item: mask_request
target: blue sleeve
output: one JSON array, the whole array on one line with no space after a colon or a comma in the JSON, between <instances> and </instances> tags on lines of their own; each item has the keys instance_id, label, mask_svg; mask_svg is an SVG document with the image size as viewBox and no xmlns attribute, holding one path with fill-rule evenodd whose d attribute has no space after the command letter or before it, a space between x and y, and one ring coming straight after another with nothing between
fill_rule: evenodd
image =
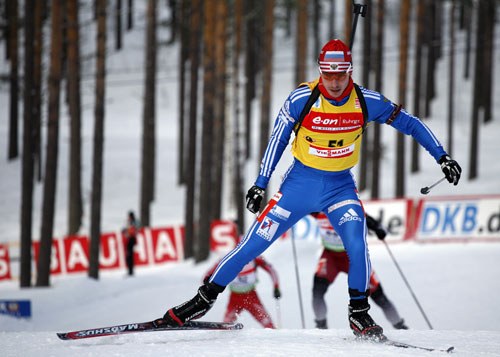
<instances>
[{"instance_id":1,"label":"blue sleeve","mask_svg":"<svg viewBox=\"0 0 500 357\"><path fill-rule=\"evenodd\" d=\"M424 147L437 162L442 156L447 154L440 142L434 134L419 118L408 113L403 108L390 125L400 132L411 136L423 147ZM395 109L396 105L376 91L368 90L362 87L362 91L366 102L368 113L368 122L374 121L381 124L385 124Z\"/></svg>"},{"instance_id":2,"label":"blue sleeve","mask_svg":"<svg viewBox=\"0 0 500 357\"><path fill-rule=\"evenodd\" d=\"M264 189L267 187L271 176L275 169L277 164L281 158L284 151L289 142L294 127L311 93L310 88L306 86L298 88L291 93L280 110L274 124L268 144L261 162L259 175L255 183L255 185Z\"/></svg>"}]
</instances>

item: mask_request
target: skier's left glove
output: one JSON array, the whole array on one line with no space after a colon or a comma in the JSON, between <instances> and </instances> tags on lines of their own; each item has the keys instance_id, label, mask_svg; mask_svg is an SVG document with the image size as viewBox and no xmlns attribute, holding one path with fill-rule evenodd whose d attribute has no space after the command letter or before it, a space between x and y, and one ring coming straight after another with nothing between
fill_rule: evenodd
<instances>
[{"instance_id":1,"label":"skier's left glove","mask_svg":"<svg viewBox=\"0 0 500 357\"><path fill-rule=\"evenodd\" d=\"M459 182L462 170L460 166L456 161L451 159L451 157L447 155L444 155L439 159L438 163L439 163L444 174L449 183L453 183L456 186Z\"/></svg>"},{"instance_id":2,"label":"skier's left glove","mask_svg":"<svg viewBox=\"0 0 500 357\"><path fill-rule=\"evenodd\" d=\"M275 287L274 292L274 298L276 299L280 299L281 297L281 293L279 287Z\"/></svg>"}]
</instances>

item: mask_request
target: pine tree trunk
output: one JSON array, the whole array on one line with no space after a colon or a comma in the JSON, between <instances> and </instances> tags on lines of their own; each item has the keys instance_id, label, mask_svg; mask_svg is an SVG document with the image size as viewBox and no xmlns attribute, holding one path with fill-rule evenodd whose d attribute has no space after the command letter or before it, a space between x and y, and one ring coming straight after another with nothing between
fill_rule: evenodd
<instances>
[{"instance_id":1,"label":"pine tree trunk","mask_svg":"<svg viewBox=\"0 0 500 357\"><path fill-rule=\"evenodd\" d=\"M48 105L47 153L45 171L46 172L43 192L42 213L42 218L39 255L36 286L50 286L50 272L52 245L56 191L58 155L59 125L60 95L61 67L62 33L62 0L53 0L51 8L51 38L50 71L48 81L49 100Z\"/></svg>"},{"instance_id":2,"label":"pine tree trunk","mask_svg":"<svg viewBox=\"0 0 500 357\"><path fill-rule=\"evenodd\" d=\"M374 70L375 74L375 90L381 92L382 90L383 64L384 24L385 4L385 0L377 0L376 42ZM381 129L380 125L374 125L374 129L372 149L372 170L371 193L371 198L376 199L380 197L380 176L381 154Z\"/></svg>"},{"instance_id":3,"label":"pine tree trunk","mask_svg":"<svg viewBox=\"0 0 500 357\"><path fill-rule=\"evenodd\" d=\"M203 42L204 46L203 61L203 117L201 161L200 177L201 176L199 191L199 220L200 224L195 252L195 259L197 263L203 261L208 257L209 251L210 226L212 217L211 210L211 195L210 193L213 182L213 173L212 166L213 150L212 143L213 139L214 109L215 46L214 43L215 13L215 0L204 0L204 25Z\"/></svg>"},{"instance_id":4,"label":"pine tree trunk","mask_svg":"<svg viewBox=\"0 0 500 357\"><path fill-rule=\"evenodd\" d=\"M493 120L492 107L492 98L494 90L493 85L493 77L495 61L494 60L494 49L495 17L496 9L494 0L489 0L484 3L485 9L485 14L483 26L484 26L484 45L478 48L484 48L484 63L481 69L483 81L482 79L483 86L482 91L483 95L482 106L484 110L484 123L487 123ZM497 60L497 66L498 64L498 58Z\"/></svg>"},{"instance_id":5,"label":"pine tree trunk","mask_svg":"<svg viewBox=\"0 0 500 357\"><path fill-rule=\"evenodd\" d=\"M89 277L99 279L99 258L101 227L102 184L103 162L104 132L105 106L106 46L106 0L96 0L97 26L96 76L95 111L94 141L93 154L92 190L91 199L91 211L89 259Z\"/></svg>"},{"instance_id":6,"label":"pine tree trunk","mask_svg":"<svg viewBox=\"0 0 500 357\"><path fill-rule=\"evenodd\" d=\"M78 0L70 0L67 2L68 46L68 71L67 75L68 87L68 97L70 120L70 144L69 167L68 208L68 235L75 235L79 230L82 223L83 210L82 187L81 178L82 174L81 169L81 106L80 75L79 25L78 4Z\"/></svg>"},{"instance_id":7,"label":"pine tree trunk","mask_svg":"<svg viewBox=\"0 0 500 357\"><path fill-rule=\"evenodd\" d=\"M367 13L363 22L363 37L362 80L362 85L367 88L370 88L370 74L371 44L372 40L371 36L372 30L372 11L371 0L366 0L365 4L367 7ZM367 188L369 184L369 179L368 175L370 160L368 147L369 149L372 135L371 130L368 130L363 133L362 139L361 154L359 168L358 190L361 192Z\"/></svg>"},{"instance_id":8,"label":"pine tree trunk","mask_svg":"<svg viewBox=\"0 0 500 357\"><path fill-rule=\"evenodd\" d=\"M328 40L333 39L336 37L335 32L335 14L336 16L335 7L335 0L330 0L330 8L328 20Z\"/></svg>"},{"instance_id":9,"label":"pine tree trunk","mask_svg":"<svg viewBox=\"0 0 500 357\"><path fill-rule=\"evenodd\" d=\"M128 0L127 3L127 31L129 31L133 28L133 24L134 4L134 0Z\"/></svg>"},{"instance_id":10,"label":"pine tree trunk","mask_svg":"<svg viewBox=\"0 0 500 357\"><path fill-rule=\"evenodd\" d=\"M472 39L473 33L472 35L473 30L472 26L473 16L473 5L471 1L462 1L463 11L464 25L466 33L466 48L464 54L465 58L464 63L464 79L469 79L470 75L471 59Z\"/></svg>"},{"instance_id":11,"label":"pine tree trunk","mask_svg":"<svg viewBox=\"0 0 500 357\"><path fill-rule=\"evenodd\" d=\"M398 94L399 102L404 108L406 100L407 78L408 48L409 27L410 11L410 0L403 0L401 5L400 40L400 51L399 74L399 81ZM405 193L405 134L398 132L397 137L396 171L396 176L395 195L397 198L404 197Z\"/></svg>"},{"instance_id":12,"label":"pine tree trunk","mask_svg":"<svg viewBox=\"0 0 500 357\"><path fill-rule=\"evenodd\" d=\"M179 117L178 123L179 127L178 136L178 184L181 185L186 183L186 150L190 146L186 136L187 119L186 116L187 101L186 74L189 51L189 34L190 30L189 23L190 9L189 2L183 1L180 7L180 18L179 22L180 30L180 46L179 69L179 91L178 95Z\"/></svg>"},{"instance_id":13,"label":"pine tree trunk","mask_svg":"<svg viewBox=\"0 0 500 357\"><path fill-rule=\"evenodd\" d=\"M19 24L18 11L18 1L15 0L5 2L8 9L7 21L8 23L8 41L6 41L8 50L8 57L10 60L10 87L9 126L8 160L13 160L19 156L18 145L18 127L19 113L18 109L19 93L19 87L18 62L19 58L18 51L18 28Z\"/></svg>"},{"instance_id":14,"label":"pine tree trunk","mask_svg":"<svg viewBox=\"0 0 500 357\"><path fill-rule=\"evenodd\" d=\"M448 89L448 126L447 130L448 136L447 153L453 158L453 130L454 108L455 105L454 100L454 88L455 82L454 78L455 74L455 22L456 2L452 1L450 8L449 17L449 41L450 45L448 71L449 76Z\"/></svg>"},{"instance_id":15,"label":"pine tree trunk","mask_svg":"<svg viewBox=\"0 0 500 357\"><path fill-rule=\"evenodd\" d=\"M33 87L34 65L34 5L34 0L25 0L24 28L24 33L25 37L24 44L24 109L23 142L22 173L21 214L21 224L20 231L21 235L20 260L20 287L31 287L32 247L32 217L33 203L34 169L34 119L32 109L34 102Z\"/></svg>"},{"instance_id":16,"label":"pine tree trunk","mask_svg":"<svg viewBox=\"0 0 500 357\"><path fill-rule=\"evenodd\" d=\"M313 54L312 58L315 58L319 53L321 49L321 30L320 32L321 15L323 11L322 6L322 2L319 0L315 0L311 3L312 5L312 11L311 9L313 19L312 20L312 29L314 45L312 49L313 50Z\"/></svg>"},{"instance_id":17,"label":"pine tree trunk","mask_svg":"<svg viewBox=\"0 0 500 357\"><path fill-rule=\"evenodd\" d=\"M34 85L34 101L32 110L33 110L35 130L35 178L38 182L42 182L42 137L41 100L42 63L43 41L42 31L43 33L42 24L42 2L36 0L35 4L34 35L34 77L33 81Z\"/></svg>"},{"instance_id":18,"label":"pine tree trunk","mask_svg":"<svg viewBox=\"0 0 500 357\"><path fill-rule=\"evenodd\" d=\"M142 155L141 182L141 221L144 226L151 226L150 215L150 203L154 200L155 184L155 159L156 155L155 150L155 130L156 125L155 121L155 112L156 66L156 16L157 0L148 0L146 41L145 64L145 89L143 115Z\"/></svg>"},{"instance_id":19,"label":"pine tree trunk","mask_svg":"<svg viewBox=\"0 0 500 357\"><path fill-rule=\"evenodd\" d=\"M222 198L223 184L224 154L226 129L226 118L225 114L226 106L226 46L227 40L226 31L228 12L226 0L219 0L216 4L216 14L215 35L215 87L214 110L214 145L213 168L213 178L214 176L212 195L212 219L221 219L222 213Z\"/></svg>"},{"instance_id":20,"label":"pine tree trunk","mask_svg":"<svg viewBox=\"0 0 500 357\"><path fill-rule=\"evenodd\" d=\"M237 212L237 216L238 236L244 231L245 225L244 189L244 184L242 176L242 144L240 94L240 70L242 41L243 17L243 0L235 0L234 5L234 28L232 32L234 37L233 58L232 69L234 89L233 87L234 108L233 123L233 138L235 155L233 156L234 164L233 194L234 202Z\"/></svg>"},{"instance_id":21,"label":"pine tree trunk","mask_svg":"<svg viewBox=\"0 0 500 357\"><path fill-rule=\"evenodd\" d=\"M297 85L306 80L306 71L307 43L307 33L308 13L307 0L297 0L297 22L296 45L296 58L295 81L296 85Z\"/></svg>"},{"instance_id":22,"label":"pine tree trunk","mask_svg":"<svg viewBox=\"0 0 500 357\"><path fill-rule=\"evenodd\" d=\"M115 0L116 2L115 15L115 49L118 51L122 49L122 0Z\"/></svg>"},{"instance_id":23,"label":"pine tree trunk","mask_svg":"<svg viewBox=\"0 0 500 357\"><path fill-rule=\"evenodd\" d=\"M484 63L484 51L477 49L475 62L473 88L473 99L471 125L470 138L469 165L468 176L469 180L474 179L478 177L478 159L479 149L480 127L482 121L480 117L483 112L481 108L483 92L482 75L482 67ZM476 11L477 19L477 23L480 24L487 15L485 12L487 10L484 5L484 2L489 0L480 0ZM485 33L480 25L476 31L476 48L481 48L481 45L484 44Z\"/></svg>"},{"instance_id":24,"label":"pine tree trunk","mask_svg":"<svg viewBox=\"0 0 500 357\"><path fill-rule=\"evenodd\" d=\"M262 158L268 143L270 134L270 123L271 121L270 110L272 98L272 92L271 88L272 82L273 45L274 9L274 0L268 0L265 2L264 37L263 50L266 54L265 58L262 58L262 89L261 104L260 123L259 158Z\"/></svg>"},{"instance_id":25,"label":"pine tree trunk","mask_svg":"<svg viewBox=\"0 0 500 357\"><path fill-rule=\"evenodd\" d=\"M262 32L259 26L259 11L262 5L262 0L256 0L251 2L246 0L245 4L245 20L246 33L245 38L246 42L245 47L245 75L246 79L245 92L245 131L245 159L250 158L252 143L251 144L252 124L252 102L256 95L256 79L260 69L259 66L259 45L262 39Z\"/></svg>"},{"instance_id":26,"label":"pine tree trunk","mask_svg":"<svg viewBox=\"0 0 500 357\"><path fill-rule=\"evenodd\" d=\"M188 148L186 170L186 197L185 220L185 248L184 257L189 258L194 255L195 236L197 236L197 217L194 216L197 209L195 204L196 182L196 165L197 157L196 153L198 145L197 142L197 116L198 94L198 74L200 63L201 54L200 54L202 14L202 4L201 0L193 0L191 4L190 29L190 49L189 53L190 69L189 117L188 140L189 146Z\"/></svg>"},{"instance_id":27,"label":"pine tree trunk","mask_svg":"<svg viewBox=\"0 0 500 357\"><path fill-rule=\"evenodd\" d=\"M183 6L184 1L181 1L181 4L178 4L178 1L174 0L168 0L168 6L170 10L170 21L169 25L170 29L170 37L167 44L171 44L175 43L177 37L178 21L178 5L179 7Z\"/></svg>"},{"instance_id":28,"label":"pine tree trunk","mask_svg":"<svg viewBox=\"0 0 500 357\"><path fill-rule=\"evenodd\" d=\"M353 19L353 1L351 0L344 0L345 19L344 26L344 42L349 45L351 35Z\"/></svg>"},{"instance_id":29,"label":"pine tree trunk","mask_svg":"<svg viewBox=\"0 0 500 357\"><path fill-rule=\"evenodd\" d=\"M413 101L414 107L413 114L422 119L421 115L422 93L422 87L424 87L424 83L422 73L422 48L424 43L425 25L425 2L420 0L417 4L417 25L415 47L415 57L414 84ZM411 144L412 148L411 155L411 172L415 173L420 170L419 159L419 144L416 140L412 140Z\"/></svg>"}]
</instances>

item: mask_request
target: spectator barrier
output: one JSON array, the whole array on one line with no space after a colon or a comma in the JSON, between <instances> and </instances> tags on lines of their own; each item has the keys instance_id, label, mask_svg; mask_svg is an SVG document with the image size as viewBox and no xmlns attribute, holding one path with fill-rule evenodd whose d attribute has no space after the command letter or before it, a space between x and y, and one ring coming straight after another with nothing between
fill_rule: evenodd
<instances>
[{"instance_id":1,"label":"spectator barrier","mask_svg":"<svg viewBox=\"0 0 500 357\"><path fill-rule=\"evenodd\" d=\"M375 218L381 221L388 231L387 242L414 240L422 242L465 241L500 241L500 195L447 197L426 198L415 201L411 199L364 200L365 211ZM137 237L137 244L134 249L136 266L152 266L184 260L184 227L180 225L168 227L146 227L141 229ZM52 244L51 275L83 273L88 271L89 265L88 236L71 236L60 239L54 239ZM121 233L104 233L101 235L99 264L102 271L125 269L124 247L125 239ZM211 228L210 251L218 253L228 252L237 241L235 224L230 221L214 221ZM293 227L295 239L318 239L318 229L313 217L305 217ZM8 243L0 243L0 282L13 280ZM36 267L39 251L39 242L33 242L33 249Z\"/></svg>"}]
</instances>

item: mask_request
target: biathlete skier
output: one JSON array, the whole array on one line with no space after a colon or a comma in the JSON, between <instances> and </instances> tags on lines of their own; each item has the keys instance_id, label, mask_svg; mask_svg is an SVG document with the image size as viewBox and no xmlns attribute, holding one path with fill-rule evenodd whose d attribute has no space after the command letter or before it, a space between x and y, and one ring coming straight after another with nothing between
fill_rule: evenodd
<instances>
[{"instance_id":1,"label":"biathlete skier","mask_svg":"<svg viewBox=\"0 0 500 357\"><path fill-rule=\"evenodd\" d=\"M367 229L363 210L351 169L358 161L363 131L369 122L388 125L405 134L410 135L434 158L450 183L457 185L460 179L461 169L458 163L451 159L431 130L418 118L411 115L379 93L355 85L352 78L353 66L351 51L341 40L334 39L324 45L318 57L319 78L311 82L303 83L289 95L277 116L261 165L258 177L246 195L247 207L253 214L258 212L269 180L295 129L295 137L291 147L294 160L284 177L282 184L250 227L240 243L222 259L208 282L200 287L192 299L167 310L163 317L156 320L156 324L178 326L189 320L202 317L214 304L218 295L238 274L246 264L260 255L298 220L312 212L324 212L341 238L349 258L348 290L349 294L348 317L353 334L377 339L382 336L383 330L368 313L370 306L368 302L371 267L366 238Z\"/></svg>"}]
</instances>

